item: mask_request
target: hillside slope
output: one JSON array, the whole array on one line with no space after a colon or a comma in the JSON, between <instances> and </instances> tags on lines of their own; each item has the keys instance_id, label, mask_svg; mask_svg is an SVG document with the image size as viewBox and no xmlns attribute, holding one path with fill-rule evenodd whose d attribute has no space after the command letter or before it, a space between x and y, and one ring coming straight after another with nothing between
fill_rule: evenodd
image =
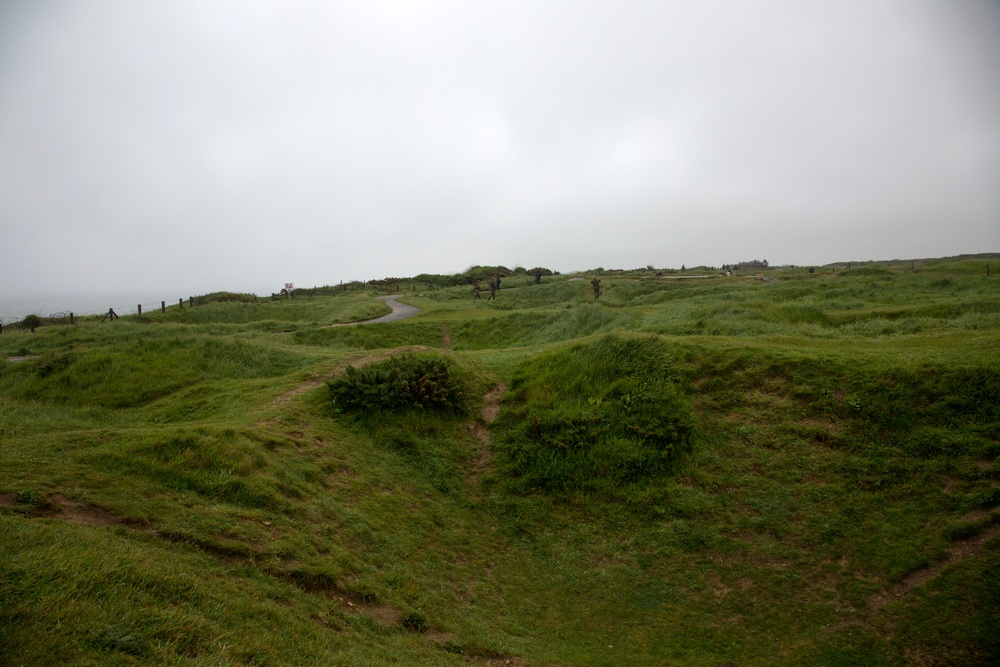
<instances>
[{"instance_id":1,"label":"hillside slope","mask_svg":"<svg viewBox=\"0 0 1000 667\"><path fill-rule=\"evenodd\" d=\"M326 327L384 311L376 295L319 296L268 303L210 303L147 318L3 332L0 356L30 358L0 364L0 664L366 665L990 665L1000 658L1000 294L976 259L816 272L771 269L763 276L674 281L634 272L602 277L604 292L596 302L587 277L506 278L496 302L474 301L464 285L405 296L422 313L404 321L348 327ZM347 374L352 384L338 395L326 386Z\"/></svg>"}]
</instances>

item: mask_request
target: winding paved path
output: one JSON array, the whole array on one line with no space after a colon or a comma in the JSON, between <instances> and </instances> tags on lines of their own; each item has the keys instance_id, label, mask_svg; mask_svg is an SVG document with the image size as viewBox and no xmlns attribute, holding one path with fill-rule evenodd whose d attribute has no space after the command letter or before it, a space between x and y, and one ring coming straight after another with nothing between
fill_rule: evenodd
<instances>
[{"instance_id":1,"label":"winding paved path","mask_svg":"<svg viewBox=\"0 0 1000 667\"><path fill-rule=\"evenodd\" d=\"M353 326L365 324L370 324L390 322L410 317L420 312L420 308L399 302L397 298L403 296L398 294L396 295L378 297L389 305L393 312L377 318L346 323L342 323L326 325L330 327Z\"/></svg>"}]
</instances>

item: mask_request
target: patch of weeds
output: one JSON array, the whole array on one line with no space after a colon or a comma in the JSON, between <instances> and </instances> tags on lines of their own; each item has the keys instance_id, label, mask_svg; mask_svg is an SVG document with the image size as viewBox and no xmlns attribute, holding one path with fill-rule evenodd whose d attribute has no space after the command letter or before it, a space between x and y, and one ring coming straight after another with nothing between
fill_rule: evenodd
<instances>
[{"instance_id":1,"label":"patch of weeds","mask_svg":"<svg viewBox=\"0 0 1000 667\"><path fill-rule=\"evenodd\" d=\"M968 500L968 505L973 509L989 509L1000 505L1000 487L989 489L980 492L972 496Z\"/></svg>"},{"instance_id":2,"label":"patch of weeds","mask_svg":"<svg viewBox=\"0 0 1000 667\"><path fill-rule=\"evenodd\" d=\"M36 510L41 505L42 499L36 491L32 490L22 490L15 493L13 497L16 504L27 506Z\"/></svg>"},{"instance_id":3,"label":"patch of weeds","mask_svg":"<svg viewBox=\"0 0 1000 667\"><path fill-rule=\"evenodd\" d=\"M148 643L140 637L120 627L112 625L104 627L98 634L96 638L96 643L100 648L110 651L117 651L129 655L139 657L146 655L149 651Z\"/></svg>"},{"instance_id":4,"label":"patch of weeds","mask_svg":"<svg viewBox=\"0 0 1000 667\"><path fill-rule=\"evenodd\" d=\"M250 652L243 655L242 660L242 664L246 665L249 667L263 667L268 664L269 660L267 655L259 652Z\"/></svg>"},{"instance_id":5,"label":"patch of weeds","mask_svg":"<svg viewBox=\"0 0 1000 667\"><path fill-rule=\"evenodd\" d=\"M426 618L422 612L414 610L407 612L401 619L400 623L403 628L410 632L425 633L429 630L429 625Z\"/></svg>"},{"instance_id":6,"label":"patch of weeds","mask_svg":"<svg viewBox=\"0 0 1000 667\"><path fill-rule=\"evenodd\" d=\"M355 581L344 587L345 592L368 604L374 604L378 602L379 598L375 591L368 583L361 581Z\"/></svg>"},{"instance_id":7,"label":"patch of weeds","mask_svg":"<svg viewBox=\"0 0 1000 667\"><path fill-rule=\"evenodd\" d=\"M48 358L43 361L38 368L37 373L40 378L46 378L54 374L64 371L70 367L76 359L76 355L72 353L67 353L63 354L57 355Z\"/></svg>"},{"instance_id":8,"label":"patch of weeds","mask_svg":"<svg viewBox=\"0 0 1000 667\"><path fill-rule=\"evenodd\" d=\"M293 570L288 575L296 585L309 592L336 590L338 578L335 573L314 570L300 567Z\"/></svg>"},{"instance_id":9,"label":"patch of weeds","mask_svg":"<svg viewBox=\"0 0 1000 667\"><path fill-rule=\"evenodd\" d=\"M418 474L436 490L442 493L450 494L460 487L460 477L455 465L460 456L460 450L448 432L446 425L436 423L432 418L421 423L418 419L419 415L403 415L388 424L378 427L373 436L375 442L397 453L403 458L405 466L413 473Z\"/></svg>"},{"instance_id":10,"label":"patch of weeds","mask_svg":"<svg viewBox=\"0 0 1000 667\"><path fill-rule=\"evenodd\" d=\"M977 520L964 522L955 522L944 530L944 537L950 541L955 541L969 539L981 534L993 526L1000 523L1000 513L993 513Z\"/></svg>"},{"instance_id":11,"label":"patch of weeds","mask_svg":"<svg viewBox=\"0 0 1000 667\"><path fill-rule=\"evenodd\" d=\"M961 434L957 434L947 429L925 426L918 426L908 433L904 445L905 449L916 456L923 458L931 458L943 456L949 456L968 454L973 447L973 441Z\"/></svg>"}]
</instances>

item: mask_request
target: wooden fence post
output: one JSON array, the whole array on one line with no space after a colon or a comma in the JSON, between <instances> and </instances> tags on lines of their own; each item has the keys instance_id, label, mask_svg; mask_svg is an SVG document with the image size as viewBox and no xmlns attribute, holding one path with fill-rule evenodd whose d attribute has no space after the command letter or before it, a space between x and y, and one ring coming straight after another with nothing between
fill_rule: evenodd
<instances>
[{"instance_id":1,"label":"wooden fence post","mask_svg":"<svg viewBox=\"0 0 1000 667\"><path fill-rule=\"evenodd\" d=\"M191 296L189 296L189 307L193 308L193 297Z\"/></svg>"},{"instance_id":2,"label":"wooden fence post","mask_svg":"<svg viewBox=\"0 0 1000 667\"><path fill-rule=\"evenodd\" d=\"M138 304L137 309L137 316L140 317L142 316L142 305L140 304Z\"/></svg>"},{"instance_id":3,"label":"wooden fence post","mask_svg":"<svg viewBox=\"0 0 1000 667\"><path fill-rule=\"evenodd\" d=\"M179 300L179 309L183 309L183 300L181 297Z\"/></svg>"},{"instance_id":4,"label":"wooden fence post","mask_svg":"<svg viewBox=\"0 0 1000 667\"><path fill-rule=\"evenodd\" d=\"M161 301L161 312L164 313L165 313L165 301Z\"/></svg>"},{"instance_id":5,"label":"wooden fence post","mask_svg":"<svg viewBox=\"0 0 1000 667\"><path fill-rule=\"evenodd\" d=\"M75 324L74 317L74 313L72 312L71 311L69 315L70 317L70 324L73 325Z\"/></svg>"}]
</instances>

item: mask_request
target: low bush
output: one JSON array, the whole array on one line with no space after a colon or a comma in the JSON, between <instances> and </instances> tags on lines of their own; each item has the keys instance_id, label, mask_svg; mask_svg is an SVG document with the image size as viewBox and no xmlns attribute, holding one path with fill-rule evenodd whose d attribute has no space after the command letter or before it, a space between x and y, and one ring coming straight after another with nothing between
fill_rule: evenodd
<instances>
[{"instance_id":1,"label":"low bush","mask_svg":"<svg viewBox=\"0 0 1000 667\"><path fill-rule=\"evenodd\" d=\"M450 412L465 412L467 408L468 392L461 375L451 362L442 357L433 355L404 355L386 361L360 368L349 366L343 375L328 383L333 403L338 410L348 412L367 412L390 411L412 408Z\"/></svg>"}]
</instances>

